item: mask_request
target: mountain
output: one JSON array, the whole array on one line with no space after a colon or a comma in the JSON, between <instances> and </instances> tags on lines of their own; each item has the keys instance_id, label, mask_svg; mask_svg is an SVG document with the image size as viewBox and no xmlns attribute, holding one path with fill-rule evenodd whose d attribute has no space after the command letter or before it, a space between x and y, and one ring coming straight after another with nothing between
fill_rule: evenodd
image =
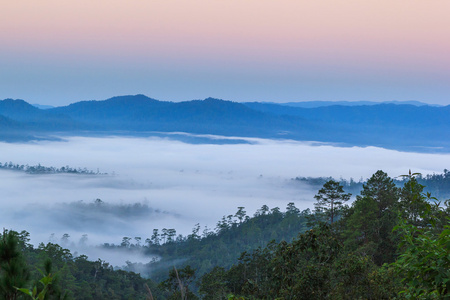
<instances>
[{"instance_id":1,"label":"mountain","mask_svg":"<svg viewBox=\"0 0 450 300\"><path fill-rule=\"evenodd\" d=\"M27 133L27 128L20 122L15 121L7 117L0 115L0 141L13 142L20 142L27 141L33 139L38 139L30 133Z\"/></svg>"},{"instance_id":2,"label":"mountain","mask_svg":"<svg viewBox=\"0 0 450 300\"><path fill-rule=\"evenodd\" d=\"M31 105L40 109L46 110L44 109L47 109L54 108L55 106L48 105L44 105L33 103L35 104L31 104Z\"/></svg>"},{"instance_id":3,"label":"mountain","mask_svg":"<svg viewBox=\"0 0 450 300\"><path fill-rule=\"evenodd\" d=\"M434 106L438 107L442 105L433 104L429 104L418 101L385 101L381 102L369 101L303 101L301 102L295 102L277 103L282 105L295 107L312 108L327 106L339 105L344 106L356 106L369 105L390 104L403 105L426 106ZM267 102L273 104L273 103Z\"/></svg>"},{"instance_id":4,"label":"mountain","mask_svg":"<svg viewBox=\"0 0 450 300\"><path fill-rule=\"evenodd\" d=\"M17 121L25 121L42 117L45 113L43 111L37 108L22 100L6 99L0 102L0 115L13 119Z\"/></svg>"},{"instance_id":5,"label":"mountain","mask_svg":"<svg viewBox=\"0 0 450 300\"><path fill-rule=\"evenodd\" d=\"M148 135L152 132L183 132L197 134L211 134L229 136L281 138L305 141L315 141L345 145L372 146L415 151L450 151L450 106L441 107L398 104L386 104L351 106L334 105L311 108L294 107L281 104L252 102L240 103L211 98L176 103L156 100L143 95L128 95L115 97L100 101L90 100L44 110L33 106L22 100L7 99L0 102L0 128L4 134L12 128L17 135L74 134L125 134Z\"/></svg>"},{"instance_id":6,"label":"mountain","mask_svg":"<svg viewBox=\"0 0 450 300\"><path fill-rule=\"evenodd\" d=\"M281 116L294 116L304 118L308 120L314 120L322 122L358 125L365 124L369 124L374 125L378 124L384 126L388 125L393 126L410 126L415 127L422 126L450 126L448 118L450 111L450 106L440 107L390 104L382 104L367 106L368 105L358 106L347 106L337 105L312 108L293 107L277 104L270 104L255 102L245 103L248 107L261 112L269 113Z\"/></svg>"},{"instance_id":7,"label":"mountain","mask_svg":"<svg viewBox=\"0 0 450 300\"><path fill-rule=\"evenodd\" d=\"M88 128L81 123L74 122L71 118L66 115L55 113L51 113L47 110L40 109L22 100L4 99L6 100L0 101L0 115L1 115L15 121L17 126L23 129L26 129L32 132L39 131L56 131L63 130L86 129Z\"/></svg>"},{"instance_id":8,"label":"mountain","mask_svg":"<svg viewBox=\"0 0 450 300\"><path fill-rule=\"evenodd\" d=\"M116 97L102 101L84 101L48 110L49 113L56 113L66 115L76 121L92 124L103 130L159 131L181 131L193 133L201 133L231 135L258 136L274 136L279 131L285 130L289 125L286 118L254 110L240 103L211 98L203 100L195 100L176 103L160 101L141 95L125 96Z\"/></svg>"},{"instance_id":9,"label":"mountain","mask_svg":"<svg viewBox=\"0 0 450 300\"><path fill-rule=\"evenodd\" d=\"M438 147L448 148L450 144L450 106L439 107L389 104L354 106L343 106L337 105L312 108L291 107L283 105L253 102L244 104L255 110L280 116L299 117L312 123L321 124L323 130L316 133L319 138L327 133L334 136L328 136L329 141L349 143L356 145L369 145L385 147L413 147L414 149Z\"/></svg>"}]
</instances>

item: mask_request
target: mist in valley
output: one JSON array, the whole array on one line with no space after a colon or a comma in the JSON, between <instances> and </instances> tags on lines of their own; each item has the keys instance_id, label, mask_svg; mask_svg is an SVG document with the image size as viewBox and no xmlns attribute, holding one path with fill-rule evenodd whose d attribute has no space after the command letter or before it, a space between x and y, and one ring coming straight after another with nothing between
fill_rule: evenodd
<instances>
[{"instance_id":1,"label":"mist in valley","mask_svg":"<svg viewBox=\"0 0 450 300\"><path fill-rule=\"evenodd\" d=\"M278 206L283 212L288 202L294 202L298 209L313 208L315 191L291 179L300 176L310 177L331 176L338 179L366 179L380 168L393 177L412 171L427 174L435 172L439 173L450 164L450 155L402 152L373 147L334 147L330 145L282 140L251 139L235 138L244 142L222 144L212 143L192 144L161 137L136 138L130 137L61 137L63 141L44 141L28 143L0 143L1 152L0 161L31 165L80 167L108 174L104 175L53 174L33 175L18 171L0 170L0 216L3 227L17 231L26 230L31 233L31 242L36 245L41 242L57 242L80 254L87 254L91 260L104 259L115 265L124 265L126 260L146 263L152 259L139 254L107 253L95 246L105 243L120 244L123 237L140 237L142 243L151 236L153 228L175 228L178 234L188 235L197 223L212 230L224 215L234 214L239 206L243 206L250 216L265 203L271 208ZM62 240L63 234L68 234L68 238Z\"/></svg>"}]
</instances>

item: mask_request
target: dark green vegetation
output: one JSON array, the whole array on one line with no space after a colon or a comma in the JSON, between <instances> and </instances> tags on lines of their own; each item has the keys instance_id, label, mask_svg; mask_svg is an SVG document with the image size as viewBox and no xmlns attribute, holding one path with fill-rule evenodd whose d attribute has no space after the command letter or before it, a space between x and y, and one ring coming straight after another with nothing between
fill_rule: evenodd
<instances>
[{"instance_id":1,"label":"dark green vegetation","mask_svg":"<svg viewBox=\"0 0 450 300\"><path fill-rule=\"evenodd\" d=\"M377 171L363 186L352 205L345 205L348 195L341 184L333 180L326 181L316 196L317 203L315 211L300 211L290 202L284 212L277 208L262 207L250 218L242 206L234 215L224 216L213 230L202 230L197 223L188 237L177 235L174 229L153 230L153 234L143 242L140 237L125 237L119 246L105 245L106 248L118 248L129 251L145 250L149 255L161 258L147 265L127 264L126 270L139 270L143 274L147 273L152 279L145 280L136 273L113 269L104 261L90 262L85 256L73 257L68 250L54 244L41 245L36 249L29 245L27 233L4 232L0 243L1 293L17 293L11 286L27 288L38 287L37 292L47 289L50 299L60 299L65 293L77 299L143 299L149 296L146 283L156 299L317 299L448 299L450 295L450 201L439 202L424 191L424 186L419 183L420 174L408 174L400 187L382 171ZM52 281L46 286L35 281L46 276ZM442 175L433 175L436 180L448 177L448 170ZM40 275L36 267L44 270ZM53 263L49 267L48 258ZM15 283L8 283L5 278Z\"/></svg>"},{"instance_id":2,"label":"dark green vegetation","mask_svg":"<svg viewBox=\"0 0 450 300\"><path fill-rule=\"evenodd\" d=\"M410 174L403 188L397 188L391 178L381 171L377 171L364 185L361 193L350 207L342 207L338 212L339 220L332 223L330 219L325 222L314 216L311 220L312 229L300 234L292 241L273 242L256 250L242 254L237 264L228 269L217 267L202 277L199 291L207 299L225 299L225 295L232 294L247 299L449 299L450 295L450 212L449 200L443 204L423 193L423 186Z\"/></svg>"},{"instance_id":3,"label":"dark green vegetation","mask_svg":"<svg viewBox=\"0 0 450 300\"><path fill-rule=\"evenodd\" d=\"M97 170L96 172L89 170L85 168L73 168L69 166L64 166L59 168L53 167L48 167L40 165L40 164L32 166L15 164L11 162L7 162L3 163L3 165L0 161L0 169L8 170L21 171L30 174L56 174L60 173L75 174L99 175L105 175L108 173L101 173Z\"/></svg>"},{"instance_id":4,"label":"dark green vegetation","mask_svg":"<svg viewBox=\"0 0 450 300\"><path fill-rule=\"evenodd\" d=\"M155 283L134 273L115 269L104 261L88 261L86 256L74 257L69 250L63 248L56 244L49 243L45 245L41 244L36 248L29 244L29 235L25 230L20 233L12 231L4 231L0 238L0 299L28 299L35 298L15 288L19 288L33 292L36 288L35 295L41 294L45 290L43 299L144 299L149 295L147 290L146 285L154 292L154 296L158 296L158 290Z\"/></svg>"},{"instance_id":5,"label":"dark green vegetation","mask_svg":"<svg viewBox=\"0 0 450 300\"><path fill-rule=\"evenodd\" d=\"M248 251L264 246L270 241L292 240L298 233L307 230L307 218L310 214L310 210L300 211L290 202L283 213L278 207L271 209L265 205L255 213L253 217L246 216L244 208L240 207L234 215L224 216L217 224L215 230L201 229L199 223L194 227L191 234L187 236L176 235L175 229L164 229L160 232L155 229L151 238L146 240L145 251L150 255L156 255L162 259L145 266L129 265L130 270L140 270L149 274L152 279L161 280L167 276L167 268L174 265L178 267L189 265L196 270L196 275L200 276L217 266L228 268L232 266L243 251ZM134 250L138 245L132 243L130 238L129 243L123 243L119 247L127 247Z\"/></svg>"},{"instance_id":6,"label":"dark green vegetation","mask_svg":"<svg viewBox=\"0 0 450 300\"><path fill-rule=\"evenodd\" d=\"M309 108L265 103L238 103L210 98L177 103L160 101L141 95L115 97L102 101L82 101L63 107L52 108L43 110L33 106L22 100L7 99L0 102L0 139L10 141L44 138L48 138L55 134L100 135L104 134L131 135L149 134L148 131L169 132L179 131L198 134L211 134L229 136L280 138L337 143L343 145L377 146L414 151L439 151L448 152L450 148L450 107L419 106L403 104L387 104L348 106L336 105Z\"/></svg>"}]
</instances>

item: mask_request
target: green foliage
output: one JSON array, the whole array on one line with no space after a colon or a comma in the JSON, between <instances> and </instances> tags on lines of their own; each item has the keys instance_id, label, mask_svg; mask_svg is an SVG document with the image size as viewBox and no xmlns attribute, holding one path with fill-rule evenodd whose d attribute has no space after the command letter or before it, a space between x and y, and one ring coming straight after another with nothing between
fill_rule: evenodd
<instances>
[{"instance_id":1,"label":"green foliage","mask_svg":"<svg viewBox=\"0 0 450 300\"><path fill-rule=\"evenodd\" d=\"M121 270L115 270L107 263L103 261L89 261L86 256L73 257L69 250L65 249L54 243L41 244L36 248L29 244L29 234L24 231L20 233L12 231L4 231L0 239L0 299L39 299L50 300L75 298L76 299L144 299L149 295L145 285L150 287L154 296L159 298L162 294L155 282L143 278L138 274Z\"/></svg>"},{"instance_id":2,"label":"green foliage","mask_svg":"<svg viewBox=\"0 0 450 300\"><path fill-rule=\"evenodd\" d=\"M382 171L377 171L362 187L361 192L350 207L342 205L350 197L336 181L327 181L316 196L317 210L315 214L297 209L293 203L288 204L285 213L277 207L271 209L264 204L252 217L247 216L244 207L239 207L236 214L222 217L214 231L195 225L191 234L186 237L176 234L174 229L153 230L153 235L142 243L140 237L125 237L119 247L125 250L144 249L153 255L159 255L162 259L148 265L155 272L151 275L161 281L159 285L132 272L117 270L103 260L89 261L85 255L75 257L66 249L54 243L41 244L35 249L29 242L28 232L4 231L0 241L0 299L67 299L71 294L76 299L197 299L197 292L204 299L389 299L397 298L422 299L449 299L450 265L450 201L445 201L444 206L429 194L425 194L417 173L407 175L402 189L397 188L395 182ZM318 220L313 228L308 228L307 222L313 219ZM324 215L329 222L319 222ZM200 276L197 291L195 279ZM168 271L167 265L176 266ZM38 267L45 271L37 273Z\"/></svg>"},{"instance_id":3,"label":"green foliage","mask_svg":"<svg viewBox=\"0 0 450 300\"><path fill-rule=\"evenodd\" d=\"M343 186L339 182L332 180L328 180L323 186L314 197L318 201L314 204L316 209L316 213L324 215L331 224L334 222L336 217L342 209L344 203L350 199L351 194L347 193L344 193Z\"/></svg>"},{"instance_id":4,"label":"green foliage","mask_svg":"<svg viewBox=\"0 0 450 300\"><path fill-rule=\"evenodd\" d=\"M342 243L337 232L330 224L323 223L318 226L300 235L290 243L283 241L279 243L272 242L266 247L243 253L238 263L227 271L217 268L201 278L200 289L205 299L225 299L227 293L248 299L356 299L360 298L369 299L389 298L395 295L396 287L391 279L384 278L382 273L378 272L378 268L372 261L370 257L354 253L345 253ZM220 289L220 293L215 293L213 287Z\"/></svg>"},{"instance_id":5,"label":"green foliage","mask_svg":"<svg viewBox=\"0 0 450 300\"><path fill-rule=\"evenodd\" d=\"M271 242L266 246L247 252L243 252L237 264L228 269L217 268L201 277L200 290L205 299L227 299L226 294L233 299L390 299L396 298L423 299L450 299L449 289L450 275L450 248L449 201L445 202L446 207L442 207L433 197L423 194L423 187L415 180L416 174L410 174L402 189L397 188L393 180L381 171L377 171L363 186L361 193L351 207L341 210L342 216L339 220L331 222L331 211L328 215L330 223L316 222L317 226L305 232L292 241ZM323 188L318 200L334 198L332 191L336 194L344 193L333 186ZM268 210L265 206L261 211L260 215L268 214ZM331 209L330 201L324 203L326 209ZM291 208L287 211L296 211Z\"/></svg>"},{"instance_id":6,"label":"green foliage","mask_svg":"<svg viewBox=\"0 0 450 300\"><path fill-rule=\"evenodd\" d=\"M43 285L43 289L39 292L36 286L35 285L33 289L20 288L16 288L16 289L29 296L34 300L41 300L48 299L47 294L48 291L50 287L53 282L53 277L51 274L47 274L38 281Z\"/></svg>"},{"instance_id":7,"label":"green foliage","mask_svg":"<svg viewBox=\"0 0 450 300\"><path fill-rule=\"evenodd\" d=\"M230 300L247 300L243 297L238 297L232 294L229 294L227 298L225 299Z\"/></svg>"},{"instance_id":8,"label":"green foliage","mask_svg":"<svg viewBox=\"0 0 450 300\"><path fill-rule=\"evenodd\" d=\"M197 275L201 276L210 271L216 266L230 268L243 251L249 251L267 245L272 239L278 242L283 240L290 241L301 232L307 229L307 217L310 213L309 210L301 212L290 202L285 213L281 212L279 208L271 209L265 205L255 213L253 218L248 217L243 207L239 207L236 214L224 217L218 223L215 231L209 231L205 228L201 238L199 232L201 227L197 224L193 229L193 233L184 238L178 239L173 242L167 242L160 245L152 242L146 246L146 251L152 255L158 255L162 258L148 266L151 271L150 276L154 279L160 281L165 279L170 268L174 265L179 268L189 265L196 270ZM152 239L156 241L155 230Z\"/></svg>"},{"instance_id":9,"label":"green foliage","mask_svg":"<svg viewBox=\"0 0 450 300\"><path fill-rule=\"evenodd\" d=\"M427 221L421 218L421 214L426 210L429 204L426 200L426 197L423 196L423 192L424 186L418 183L415 177L411 176L409 181L407 181L401 191L401 198L400 205L402 217L407 219L409 224L417 225L422 226L426 225Z\"/></svg>"},{"instance_id":10,"label":"green foliage","mask_svg":"<svg viewBox=\"0 0 450 300\"><path fill-rule=\"evenodd\" d=\"M321 224L320 226L310 230L299 236L298 239L290 243L280 243L273 259L274 267L273 265L274 275L275 295L283 297L285 299L304 299L321 298L329 293L331 286L330 267L338 256L341 250L342 246L331 226L326 224Z\"/></svg>"},{"instance_id":11,"label":"green foliage","mask_svg":"<svg viewBox=\"0 0 450 300\"><path fill-rule=\"evenodd\" d=\"M397 244L397 237L392 231L398 220L398 215L396 212L398 209L400 192L391 178L383 171L379 170L364 185L360 195L357 196L351 208L346 214L342 221L345 225L344 235L346 236L346 244L351 250L360 252L361 254L371 256L376 264L380 265L394 261Z\"/></svg>"},{"instance_id":12,"label":"green foliage","mask_svg":"<svg viewBox=\"0 0 450 300\"><path fill-rule=\"evenodd\" d=\"M15 287L25 287L29 280L30 276L28 267L20 249L18 233L13 231L4 230L0 240L0 297L3 299L19 299L21 294L19 292Z\"/></svg>"},{"instance_id":13,"label":"green foliage","mask_svg":"<svg viewBox=\"0 0 450 300\"><path fill-rule=\"evenodd\" d=\"M419 228L410 224L403 223L396 228L403 231L403 236L402 245L405 249L398 259L393 265L398 271L405 285L403 292L405 297L412 299L428 299L432 298L439 299L450 296L450 226L446 225L444 230L440 234L436 235L430 229Z\"/></svg>"},{"instance_id":14,"label":"green foliage","mask_svg":"<svg viewBox=\"0 0 450 300\"><path fill-rule=\"evenodd\" d=\"M410 181L405 186L405 194L408 196L403 199L409 207L406 219L402 219L399 224L395 229L401 233L402 239L400 246L403 251L396 262L392 264L393 268L397 270L402 279L404 287L400 294L409 299L441 299L450 297L450 219L447 215L446 222L441 231L437 222L439 216L435 211L443 210L438 206L432 206L427 200L431 197L422 193L423 187L414 178L414 174L409 174Z\"/></svg>"},{"instance_id":15,"label":"green foliage","mask_svg":"<svg viewBox=\"0 0 450 300\"><path fill-rule=\"evenodd\" d=\"M204 299L219 300L227 298L227 288L225 278L225 269L221 267L217 266L210 271L212 272L207 273L201 278L200 282L200 286L199 293Z\"/></svg>"},{"instance_id":16,"label":"green foliage","mask_svg":"<svg viewBox=\"0 0 450 300\"><path fill-rule=\"evenodd\" d=\"M67 291L63 291L60 285L60 277L58 273L53 273L53 263L51 259L47 258L44 262L44 272L39 270L43 277L39 282L34 285L39 293L45 293L45 300L54 299L70 299L69 292ZM41 283L44 287L40 290L38 283Z\"/></svg>"},{"instance_id":17,"label":"green foliage","mask_svg":"<svg viewBox=\"0 0 450 300\"><path fill-rule=\"evenodd\" d=\"M186 300L184 299L194 300L199 298L189 289L190 284L192 283L195 278L195 270L188 266L178 270L174 267L169 273L169 278L164 281L160 283L160 287L167 292L168 296L167 299L179 299Z\"/></svg>"}]
</instances>

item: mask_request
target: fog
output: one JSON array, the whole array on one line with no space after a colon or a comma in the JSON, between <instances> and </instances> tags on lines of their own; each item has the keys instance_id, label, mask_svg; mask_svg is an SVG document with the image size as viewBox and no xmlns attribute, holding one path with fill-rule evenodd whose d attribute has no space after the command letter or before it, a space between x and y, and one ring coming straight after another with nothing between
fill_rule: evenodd
<instances>
[{"instance_id":1,"label":"fog","mask_svg":"<svg viewBox=\"0 0 450 300\"><path fill-rule=\"evenodd\" d=\"M63 141L44 141L20 144L16 143L0 143L0 162L60 167L68 165L108 173L108 175L75 175L67 174L33 175L18 171L0 170L0 219L4 228L30 231L33 244L51 241L59 242L64 233L71 235L65 245L73 250L88 253L90 259L104 258L92 248L88 250L80 246L80 239L87 233L87 241L83 240L84 244L93 245L105 243L120 244L122 237L141 237L143 242L151 236L153 228L175 228L178 234L188 235L196 223L213 229L222 216L236 213L238 206L244 206L250 216L265 203L271 208L277 206L284 210L288 202L294 202L299 209L313 208L313 196L316 192L290 180L298 176L332 176L336 178L354 179L367 178L380 168L393 177L407 173L409 169L426 174L435 172L439 173L450 165L450 154L408 153L372 147L334 147L330 145L277 140L233 138L246 143L230 144L191 144L160 137L139 138L109 137L100 138L78 137L63 137ZM107 258L117 265L129 259L122 255L116 258ZM134 258L133 259L145 262L146 258ZM208 135L202 138L218 139Z\"/></svg>"}]
</instances>

